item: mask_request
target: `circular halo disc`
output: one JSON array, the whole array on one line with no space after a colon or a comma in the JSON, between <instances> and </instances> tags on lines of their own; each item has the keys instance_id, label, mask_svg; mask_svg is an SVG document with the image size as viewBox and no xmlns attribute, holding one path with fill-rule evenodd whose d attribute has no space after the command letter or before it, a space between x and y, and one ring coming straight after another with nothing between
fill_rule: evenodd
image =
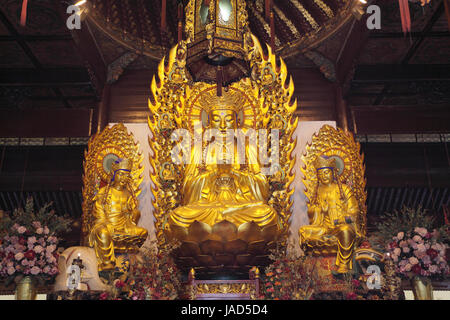
<instances>
[{"instance_id":1,"label":"circular halo disc","mask_svg":"<svg viewBox=\"0 0 450 320\"><path fill-rule=\"evenodd\" d=\"M338 174L341 175L343 173L345 166L343 159L341 157L334 155L329 158L331 158L335 159L336 163L336 166L338 170Z\"/></svg>"},{"instance_id":2,"label":"circular halo disc","mask_svg":"<svg viewBox=\"0 0 450 320\"><path fill-rule=\"evenodd\" d=\"M112 164L120 158L115 154L111 153L105 156L103 160L103 168L105 172L109 173L111 172Z\"/></svg>"}]
</instances>

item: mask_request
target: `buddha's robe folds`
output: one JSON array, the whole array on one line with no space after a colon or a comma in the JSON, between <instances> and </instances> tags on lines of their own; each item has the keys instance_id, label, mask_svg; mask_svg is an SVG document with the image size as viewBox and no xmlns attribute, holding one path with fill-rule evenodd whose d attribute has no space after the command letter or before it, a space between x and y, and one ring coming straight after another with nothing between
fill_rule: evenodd
<instances>
[{"instance_id":1,"label":"buddha's robe folds","mask_svg":"<svg viewBox=\"0 0 450 320\"><path fill-rule=\"evenodd\" d=\"M317 198L315 202L310 204L308 210L309 217L312 224L300 227L299 232L300 242L304 249L324 254L337 252L336 264L343 272L352 269L352 257L353 249L357 233L356 232L355 223L359 209L358 203L351 190L348 186L342 185L343 200L341 197L339 187L335 182L328 186L319 186L317 193ZM346 222L346 217L351 218L351 223ZM322 208L327 208L326 212Z\"/></svg>"},{"instance_id":2,"label":"buddha's robe folds","mask_svg":"<svg viewBox=\"0 0 450 320\"><path fill-rule=\"evenodd\" d=\"M239 156L235 153L234 162L230 166L229 172L225 174L225 179L220 173L220 165L214 163L206 164L206 170L200 171L195 162L196 156L191 154L191 164L187 165L183 189L183 206L177 208L169 215L169 224L181 226L186 228L196 220L212 226L221 221L226 220L238 226L246 222L254 221L261 227L277 224L277 216L275 210L267 204L269 186L266 177L261 172L256 160L254 152L250 153L247 147L246 151L247 159L251 159L249 164L241 166L237 160Z\"/></svg>"}]
</instances>

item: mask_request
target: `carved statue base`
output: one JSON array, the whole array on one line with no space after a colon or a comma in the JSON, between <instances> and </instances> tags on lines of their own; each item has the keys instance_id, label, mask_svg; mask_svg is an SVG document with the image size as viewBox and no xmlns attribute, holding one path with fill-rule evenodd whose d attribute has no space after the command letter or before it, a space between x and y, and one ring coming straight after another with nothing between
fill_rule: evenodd
<instances>
[{"instance_id":1,"label":"carved statue base","mask_svg":"<svg viewBox=\"0 0 450 320\"><path fill-rule=\"evenodd\" d=\"M275 246L276 232L276 226L271 226L264 228L260 228L255 222L250 222L243 224L238 228L233 224L225 220L211 227L207 224L196 221L187 229L182 227L176 228L172 228L172 232L167 236L177 239L181 242L181 246L176 250L175 254L177 263L182 270L189 270L193 267L197 274L202 274L202 276L211 276L223 273L229 275L247 274L249 269L255 266L262 267L270 263L269 254L269 250Z\"/></svg>"},{"instance_id":2,"label":"carved statue base","mask_svg":"<svg viewBox=\"0 0 450 320\"><path fill-rule=\"evenodd\" d=\"M255 268L251 268L249 273L247 268L247 278L238 280L201 280L195 278L195 274L193 270L189 273L189 278L186 286L186 290L190 299L197 300L253 300L258 298L260 293L260 288L259 269Z\"/></svg>"}]
</instances>

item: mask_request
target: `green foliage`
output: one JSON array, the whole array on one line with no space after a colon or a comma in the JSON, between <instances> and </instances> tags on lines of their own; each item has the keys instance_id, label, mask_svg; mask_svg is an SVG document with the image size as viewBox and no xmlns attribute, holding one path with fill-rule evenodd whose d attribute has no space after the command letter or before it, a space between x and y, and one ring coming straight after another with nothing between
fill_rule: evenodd
<instances>
[{"instance_id":1,"label":"green foliage","mask_svg":"<svg viewBox=\"0 0 450 320\"><path fill-rule=\"evenodd\" d=\"M376 237L385 243L391 241L393 236L397 235L400 232L404 232L405 234L412 233L416 227L426 228L428 230L432 230L435 223L434 217L429 215L428 210L424 209L420 206L416 208L412 208L404 206L400 211L394 210L394 213L386 213L381 219L382 222L377 225L377 232ZM445 231L440 233L442 237L446 235Z\"/></svg>"},{"instance_id":2,"label":"green foliage","mask_svg":"<svg viewBox=\"0 0 450 320\"><path fill-rule=\"evenodd\" d=\"M57 235L61 233L70 231L73 221L67 214L63 216L58 216L51 208L52 202L46 204L37 211L35 211L33 197L28 197L26 203L25 208L18 208L9 216L5 216L1 222L0 220L0 229L2 233L8 233L11 228L14 224L24 226L29 230L33 230L32 226L33 222L39 222L43 226L47 226L50 234Z\"/></svg>"}]
</instances>

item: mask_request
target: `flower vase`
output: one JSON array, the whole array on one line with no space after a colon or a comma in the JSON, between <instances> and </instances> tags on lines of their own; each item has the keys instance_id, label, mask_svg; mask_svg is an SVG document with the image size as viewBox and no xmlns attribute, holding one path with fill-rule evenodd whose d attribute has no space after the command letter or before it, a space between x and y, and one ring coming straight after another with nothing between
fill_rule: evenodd
<instances>
[{"instance_id":1,"label":"flower vase","mask_svg":"<svg viewBox=\"0 0 450 320\"><path fill-rule=\"evenodd\" d=\"M416 276L411 279L411 285L415 300L433 300L433 289L431 281L431 278Z\"/></svg>"},{"instance_id":2,"label":"flower vase","mask_svg":"<svg viewBox=\"0 0 450 320\"><path fill-rule=\"evenodd\" d=\"M37 293L36 286L36 282L34 278L29 276L25 276L17 283L16 290L16 294L15 296L16 300L35 300L36 298Z\"/></svg>"}]
</instances>

